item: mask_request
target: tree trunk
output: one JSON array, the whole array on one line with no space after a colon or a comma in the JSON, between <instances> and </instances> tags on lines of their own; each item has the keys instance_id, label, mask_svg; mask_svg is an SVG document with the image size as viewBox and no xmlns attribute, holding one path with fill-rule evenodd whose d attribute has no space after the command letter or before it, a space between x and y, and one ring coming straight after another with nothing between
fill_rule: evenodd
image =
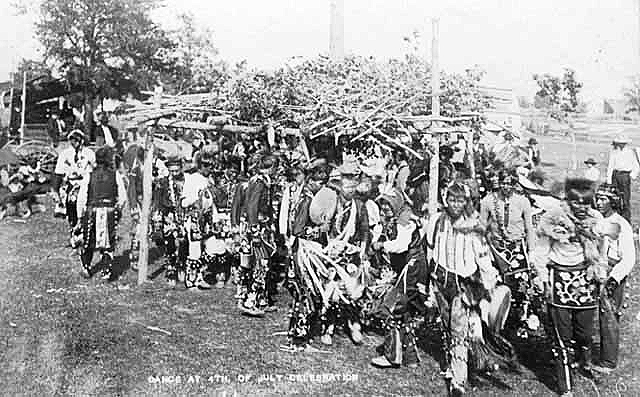
<instances>
[{"instance_id":1,"label":"tree trunk","mask_svg":"<svg viewBox=\"0 0 640 397\"><path fill-rule=\"evenodd\" d=\"M91 142L93 139L92 135L93 109L94 111L93 103L93 99L89 94L86 89L83 94L84 104L84 113L83 128L88 142Z\"/></svg>"}]
</instances>

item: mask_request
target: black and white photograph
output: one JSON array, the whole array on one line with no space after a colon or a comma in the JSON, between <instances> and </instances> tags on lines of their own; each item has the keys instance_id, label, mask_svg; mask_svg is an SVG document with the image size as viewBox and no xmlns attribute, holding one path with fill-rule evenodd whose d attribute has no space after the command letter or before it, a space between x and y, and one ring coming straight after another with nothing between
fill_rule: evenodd
<instances>
[{"instance_id":1,"label":"black and white photograph","mask_svg":"<svg viewBox=\"0 0 640 397\"><path fill-rule=\"evenodd\" d=\"M637 271L640 207L640 0L440 0L2 0L0 6L0 396L235 397L247 396L446 397L617 397L640 396L640 284Z\"/></svg>"}]
</instances>

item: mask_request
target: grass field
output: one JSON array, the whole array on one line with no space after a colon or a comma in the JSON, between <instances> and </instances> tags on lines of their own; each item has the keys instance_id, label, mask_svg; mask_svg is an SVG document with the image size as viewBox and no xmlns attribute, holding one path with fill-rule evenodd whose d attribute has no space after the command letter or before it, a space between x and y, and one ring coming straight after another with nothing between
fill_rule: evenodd
<instances>
[{"instance_id":1,"label":"grass field","mask_svg":"<svg viewBox=\"0 0 640 397\"><path fill-rule=\"evenodd\" d=\"M135 286L136 273L128 270L117 282L107 283L98 279L87 281L78 274L80 269L75 252L65 247L67 236L65 223L48 214L39 214L26 221L10 217L0 223L0 275L0 394L8 396L382 396L445 396L445 388L436 359L438 337L429 329L421 331L422 363L417 369L376 370L369 363L381 338L375 335L367 335L363 346L355 347L345 336L339 335L328 352L290 353L278 350L286 338L276 333L286 330L287 293L281 292L278 312L262 319L251 319L239 315L232 298L234 291L227 289L196 293L166 288L162 274L144 287ZM598 386L578 377L576 396L640 396L639 342L640 328L635 318L640 309L640 289L636 280L637 268L630 280L622 324L621 364L618 371ZM474 381L469 396L553 396L553 380L550 373L548 348L542 343L524 343L518 345L523 371L519 374L501 372ZM541 143L544 163L553 164L545 167L549 175L560 178L570 173L570 143L544 138ZM579 165L589 156L605 163L608 146L580 143L578 149ZM639 218L640 194L637 181L633 186L634 220Z\"/></svg>"}]
</instances>

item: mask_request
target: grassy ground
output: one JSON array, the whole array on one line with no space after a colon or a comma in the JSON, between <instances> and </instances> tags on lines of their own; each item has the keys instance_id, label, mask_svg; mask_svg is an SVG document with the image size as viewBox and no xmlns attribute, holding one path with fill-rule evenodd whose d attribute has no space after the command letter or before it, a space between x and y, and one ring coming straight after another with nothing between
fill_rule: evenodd
<instances>
[{"instance_id":1,"label":"grassy ground","mask_svg":"<svg viewBox=\"0 0 640 397\"><path fill-rule=\"evenodd\" d=\"M241 317L232 303L234 290L227 289L196 293L166 288L162 274L144 287L135 286L135 272L125 272L119 281L108 283L98 279L86 281L79 274L79 264L73 251L65 246L67 236L65 223L46 214L38 214L25 222L12 217L0 223L0 275L0 394L8 396L391 396L416 396L445 395L437 361L438 337L429 329L421 331L422 363L418 369L377 370L368 364L381 337L368 335L363 346L355 347L345 336L337 336L329 353L291 353L280 351L279 346L285 342L285 336L273 334L286 329L286 293L281 293L280 312L262 319ZM584 379L578 378L576 388L578 396L640 396L640 373L638 369L640 328L635 318L640 309L639 289L635 277L631 277L622 328L621 364L619 370L597 387ZM501 373L475 381L469 396L553 396L553 384L546 345L532 341L518 345L523 370L521 374ZM548 174L561 177L568 173L570 144L549 139L542 141L544 161L554 165L547 166ZM580 164L588 157L599 157L609 149L604 145L579 144L578 159ZM640 193L634 183L634 218L638 219Z\"/></svg>"}]
</instances>

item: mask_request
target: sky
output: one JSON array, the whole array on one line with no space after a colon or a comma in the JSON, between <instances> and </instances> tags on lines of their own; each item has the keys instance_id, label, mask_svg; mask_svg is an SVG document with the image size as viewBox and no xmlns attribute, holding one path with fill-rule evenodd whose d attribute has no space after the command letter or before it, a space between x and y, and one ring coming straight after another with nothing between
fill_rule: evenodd
<instances>
[{"instance_id":1,"label":"sky","mask_svg":"<svg viewBox=\"0 0 640 397\"><path fill-rule=\"evenodd\" d=\"M439 18L440 31L439 44L440 63L443 70L457 72L476 64L487 72L484 84L513 89L517 95L532 97L535 92L534 73L561 74L564 67L575 68L577 78L584 83L583 98L587 101L597 101L604 97L621 97L623 88L634 73L640 73L640 46L638 38L638 0L538 0L534 1L508 0L345 0L345 52L381 58L400 57L407 50L403 38L418 30L421 36L422 52L428 57L431 47L431 18ZM221 57L231 62L246 60L251 66L267 69L277 68L292 56L311 57L329 50L329 0L164 0L165 6L153 15L159 22L168 27L175 26L175 15L184 12L192 13L200 27L211 29ZM8 0L0 1L0 80L7 77L17 59L39 57L38 44L33 32L34 15L14 16Z\"/></svg>"}]
</instances>

